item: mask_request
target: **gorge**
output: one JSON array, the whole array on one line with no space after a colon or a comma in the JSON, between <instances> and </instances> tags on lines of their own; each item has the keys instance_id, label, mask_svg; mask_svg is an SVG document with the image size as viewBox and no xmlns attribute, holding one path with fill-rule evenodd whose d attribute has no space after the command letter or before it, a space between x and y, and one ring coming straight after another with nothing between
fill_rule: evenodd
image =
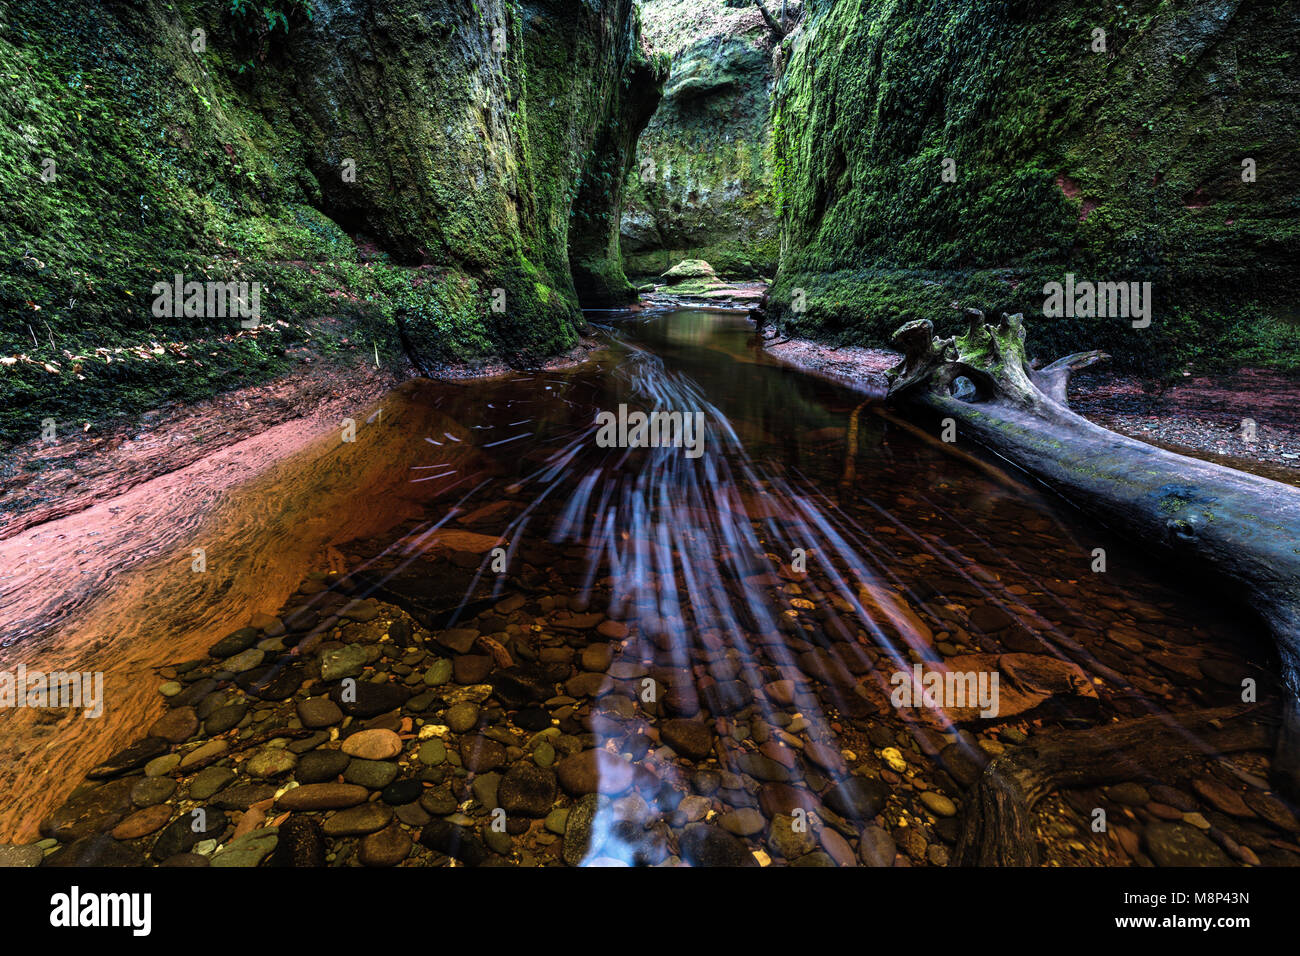
<instances>
[{"instance_id":1,"label":"gorge","mask_svg":"<svg viewBox=\"0 0 1300 956\"><path fill-rule=\"evenodd\" d=\"M1291 4L754 0L0 0L0 785L0 865L31 867L835 866L1272 867L1300 864L1300 754L1295 609L1300 598L1300 317L1295 262L1300 256L1300 10ZM96 715L12 690L37 671L103 682Z\"/></svg>"}]
</instances>

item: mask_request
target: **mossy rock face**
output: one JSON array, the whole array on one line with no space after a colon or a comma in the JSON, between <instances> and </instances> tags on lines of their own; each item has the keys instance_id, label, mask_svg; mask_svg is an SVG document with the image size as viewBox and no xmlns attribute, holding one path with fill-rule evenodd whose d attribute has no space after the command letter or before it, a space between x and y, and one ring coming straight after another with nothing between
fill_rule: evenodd
<instances>
[{"instance_id":1,"label":"mossy rock face","mask_svg":"<svg viewBox=\"0 0 1300 956\"><path fill-rule=\"evenodd\" d=\"M818 0L783 46L784 64L773 102L774 196L782 224L782 256L772 295L772 310L791 332L879 346L902 321L929 317L944 335L961 326L953 301L995 314L1025 312L1031 354L1043 357L1103 347L1123 366L1165 374L1186 364L1259 363L1300 366L1300 335L1294 311L1300 276L1289 264L1300 258L1300 70L1300 13L1293 5L1169 4L1146 0L1123 5L1057 2L1009 5L1000 2L873 4L860 0ZM1046 283L1063 281L1068 272L1083 281L1152 282L1153 322L1144 329L1118 317L1043 319ZM1101 29L1106 50L1093 52Z\"/></svg>"},{"instance_id":2,"label":"mossy rock face","mask_svg":"<svg viewBox=\"0 0 1300 956\"><path fill-rule=\"evenodd\" d=\"M682 258L705 258L724 276L749 277L774 272L778 249L778 230L771 195L772 176L769 99L774 76L772 41L755 6L731 7L720 0L647 0L642 4L645 34L653 47L672 56L672 68L661 105L639 141L621 226L624 263L629 275L655 276Z\"/></svg>"},{"instance_id":3,"label":"mossy rock face","mask_svg":"<svg viewBox=\"0 0 1300 956\"><path fill-rule=\"evenodd\" d=\"M287 16L269 35L232 16L228 0L143 0L120 4L0 0L0 333L0 356L25 358L0 368L0 441L37 437L42 419L93 421L262 379L287 367L286 349L322 332L391 360L411 351L425 365L493 357L529 361L574 343L581 296L629 302L635 294L622 272L616 214L636 137L657 104L667 67L643 52L634 0L562 0L522 5L509 0L267 1ZM179 273L188 281L250 281L262 285L260 329L250 335L229 317L160 317L151 310L153 284Z\"/></svg>"}]
</instances>

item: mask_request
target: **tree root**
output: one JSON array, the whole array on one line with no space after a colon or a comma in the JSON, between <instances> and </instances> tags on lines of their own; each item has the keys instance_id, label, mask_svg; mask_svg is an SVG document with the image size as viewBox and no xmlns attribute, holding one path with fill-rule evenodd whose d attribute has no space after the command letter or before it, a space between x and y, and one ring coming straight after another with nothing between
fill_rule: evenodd
<instances>
[{"instance_id":1,"label":"tree root","mask_svg":"<svg viewBox=\"0 0 1300 956\"><path fill-rule=\"evenodd\" d=\"M965 799L962 831L953 859L958 866L1037 866L1039 861L1032 814L1035 804L1054 790L1105 785L1134 780L1159 780L1154 776L1186 763L1227 753L1269 749L1276 734L1275 721L1262 715L1255 705L1239 705L1189 713L1150 716L1083 731L1052 730L1036 735L1026 744L991 762Z\"/></svg>"}]
</instances>

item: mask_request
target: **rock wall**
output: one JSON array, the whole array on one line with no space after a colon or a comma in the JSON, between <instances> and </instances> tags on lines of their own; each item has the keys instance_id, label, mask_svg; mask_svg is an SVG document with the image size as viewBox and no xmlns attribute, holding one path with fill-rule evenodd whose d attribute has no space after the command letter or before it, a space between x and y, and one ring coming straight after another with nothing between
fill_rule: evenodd
<instances>
[{"instance_id":1,"label":"rock wall","mask_svg":"<svg viewBox=\"0 0 1300 956\"><path fill-rule=\"evenodd\" d=\"M786 61L774 100L775 194L782 226L780 271L772 293L774 313L790 330L831 340L881 344L905 319L936 318L944 335L960 324L949 303L1025 313L1031 327L1031 352L1054 353L1104 346L1126 365L1169 373L1193 362L1300 364L1300 341L1294 321L1300 251L1300 155L1294 147L1300 126L1300 8L1293 4L1198 0L1188 3L990 2L811 0L807 17L785 44ZM1129 318L1043 318L1045 284L1069 274L1086 281L1152 282L1152 325L1136 330Z\"/></svg>"},{"instance_id":2,"label":"rock wall","mask_svg":"<svg viewBox=\"0 0 1300 956\"><path fill-rule=\"evenodd\" d=\"M684 258L705 259L721 274L742 277L774 274L778 248L778 230L771 197L771 156L769 101L774 78L772 38L755 6L722 0L643 0L643 15L648 42L673 57L663 102L639 141L628 203L622 218L622 250L629 275L658 275Z\"/></svg>"},{"instance_id":3,"label":"rock wall","mask_svg":"<svg viewBox=\"0 0 1300 956\"><path fill-rule=\"evenodd\" d=\"M386 0L265 0L241 17L227 0L134 1L108 5L79 0L0 0L0 153L0 355L24 357L0 371L5 406L39 403L46 415L88 417L138 409L275 371L289 347L309 334L374 345L384 359L410 352L420 366L493 356L525 361L572 345L585 291L603 303L634 296L619 266L618 233L606 210L621 201L617 190L591 197L590 178L627 170L636 136L656 105L667 68L643 51L634 0ZM180 271L188 279L261 282L261 327L249 334L228 318L172 319L151 314L153 284ZM0 421L0 439L34 426L26 415ZM322 315L338 320L325 332L308 324ZM211 355L176 357L196 341ZM262 8L283 14L268 31ZM581 267L576 285L569 255L576 250Z\"/></svg>"}]
</instances>

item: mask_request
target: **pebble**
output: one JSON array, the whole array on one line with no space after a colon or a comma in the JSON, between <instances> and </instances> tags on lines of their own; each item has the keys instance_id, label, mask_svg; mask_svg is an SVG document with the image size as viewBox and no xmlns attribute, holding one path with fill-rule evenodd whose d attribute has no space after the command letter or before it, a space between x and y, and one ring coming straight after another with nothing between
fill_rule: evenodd
<instances>
[{"instance_id":1,"label":"pebble","mask_svg":"<svg viewBox=\"0 0 1300 956\"><path fill-rule=\"evenodd\" d=\"M217 868L228 867L244 868L257 866L276 849L279 839L279 829L272 827L255 830L239 837L211 856L210 865Z\"/></svg>"},{"instance_id":2,"label":"pebble","mask_svg":"<svg viewBox=\"0 0 1300 956\"><path fill-rule=\"evenodd\" d=\"M183 770L206 760L217 757L227 752L229 748L229 742L223 738L210 741L191 751L180 760L179 768Z\"/></svg>"},{"instance_id":3,"label":"pebble","mask_svg":"<svg viewBox=\"0 0 1300 956\"><path fill-rule=\"evenodd\" d=\"M426 789L419 799L420 806L433 816L438 817L446 816L456 811L457 802L450 792L444 789Z\"/></svg>"},{"instance_id":4,"label":"pebble","mask_svg":"<svg viewBox=\"0 0 1300 956\"><path fill-rule=\"evenodd\" d=\"M320 657L321 679L330 682L349 677L360 677L369 658L364 646L353 644L322 652Z\"/></svg>"},{"instance_id":5,"label":"pebble","mask_svg":"<svg viewBox=\"0 0 1300 956\"><path fill-rule=\"evenodd\" d=\"M892 836L881 827L873 825L865 828L862 833L858 851L859 858L864 865L872 867L892 867L897 853L896 844Z\"/></svg>"},{"instance_id":6,"label":"pebble","mask_svg":"<svg viewBox=\"0 0 1300 956\"><path fill-rule=\"evenodd\" d=\"M1211 777L1199 777L1193 781L1193 790L1216 809L1232 816L1246 818L1255 816L1254 812L1245 803L1240 793Z\"/></svg>"},{"instance_id":7,"label":"pebble","mask_svg":"<svg viewBox=\"0 0 1300 956\"><path fill-rule=\"evenodd\" d=\"M328 837L358 836L373 833L386 827L392 819L393 813L391 808L381 803L369 802L364 804L339 811L325 820L322 828L324 834Z\"/></svg>"},{"instance_id":8,"label":"pebble","mask_svg":"<svg viewBox=\"0 0 1300 956\"><path fill-rule=\"evenodd\" d=\"M400 827L394 825L367 836L361 841L358 850L358 858L363 865L370 867L390 867L399 864L409 856L413 843L409 835Z\"/></svg>"},{"instance_id":9,"label":"pebble","mask_svg":"<svg viewBox=\"0 0 1300 956\"><path fill-rule=\"evenodd\" d=\"M660 724L660 734L663 741L677 753L692 760L700 760L710 755L713 750L714 733L711 726L701 721L685 719L671 719Z\"/></svg>"},{"instance_id":10,"label":"pebble","mask_svg":"<svg viewBox=\"0 0 1300 956\"><path fill-rule=\"evenodd\" d=\"M446 712L443 719L447 726L455 733L465 733L473 729L478 724L480 713L480 708L472 702L465 701L452 705Z\"/></svg>"},{"instance_id":11,"label":"pebble","mask_svg":"<svg viewBox=\"0 0 1300 956\"><path fill-rule=\"evenodd\" d=\"M1138 807L1146 805L1151 799L1146 789L1138 784L1131 782L1125 782L1106 788L1105 793L1108 798L1122 805Z\"/></svg>"},{"instance_id":12,"label":"pebble","mask_svg":"<svg viewBox=\"0 0 1300 956\"><path fill-rule=\"evenodd\" d=\"M181 706L170 710L150 726L148 736L161 738L175 744L188 740L198 730L199 722L193 707Z\"/></svg>"},{"instance_id":13,"label":"pebble","mask_svg":"<svg viewBox=\"0 0 1300 956\"><path fill-rule=\"evenodd\" d=\"M239 701L218 708L209 715L204 722L204 732L210 736L217 736L237 726L244 718L248 709L247 702Z\"/></svg>"},{"instance_id":14,"label":"pebble","mask_svg":"<svg viewBox=\"0 0 1300 956\"><path fill-rule=\"evenodd\" d=\"M283 776L292 772L297 764L297 756L283 747L268 746L261 749L244 763L244 770L253 778L268 779Z\"/></svg>"},{"instance_id":15,"label":"pebble","mask_svg":"<svg viewBox=\"0 0 1300 956\"><path fill-rule=\"evenodd\" d=\"M694 867L757 867L758 862L746 844L734 835L720 828L704 823L693 823L685 828L679 839L679 844L683 860Z\"/></svg>"},{"instance_id":16,"label":"pebble","mask_svg":"<svg viewBox=\"0 0 1300 956\"><path fill-rule=\"evenodd\" d=\"M305 728L314 729L329 727L342 721L344 716L341 709L331 700L327 697L316 697L300 701L297 705L297 713L299 719Z\"/></svg>"},{"instance_id":17,"label":"pebble","mask_svg":"<svg viewBox=\"0 0 1300 956\"><path fill-rule=\"evenodd\" d=\"M761 832L767 824L764 817L756 808L744 808L722 814L717 821L719 825L729 832L738 836L750 836Z\"/></svg>"},{"instance_id":18,"label":"pebble","mask_svg":"<svg viewBox=\"0 0 1300 956\"><path fill-rule=\"evenodd\" d=\"M382 790L394 781L399 770L395 763L354 758L349 763L344 772L344 779L347 783L360 785L372 790Z\"/></svg>"},{"instance_id":19,"label":"pebble","mask_svg":"<svg viewBox=\"0 0 1300 956\"><path fill-rule=\"evenodd\" d=\"M956 815L958 809L951 799L935 791L923 791L920 795L921 802L935 815L941 817L952 817Z\"/></svg>"},{"instance_id":20,"label":"pebble","mask_svg":"<svg viewBox=\"0 0 1300 956\"><path fill-rule=\"evenodd\" d=\"M557 797L557 785L556 774L550 770L532 763L520 762L511 767L502 780L497 792L497 798L501 807L509 814L517 814L535 818L546 817Z\"/></svg>"},{"instance_id":21,"label":"pebble","mask_svg":"<svg viewBox=\"0 0 1300 956\"><path fill-rule=\"evenodd\" d=\"M152 777L146 776L137 780L132 786L130 793L131 802L138 807L146 807L159 804L171 798L177 788L176 780L166 777Z\"/></svg>"},{"instance_id":22,"label":"pebble","mask_svg":"<svg viewBox=\"0 0 1300 956\"><path fill-rule=\"evenodd\" d=\"M135 839L156 832L170 821L172 814L172 808L165 804L159 804L136 811L120 822L110 833L114 839L125 841Z\"/></svg>"},{"instance_id":23,"label":"pebble","mask_svg":"<svg viewBox=\"0 0 1300 956\"><path fill-rule=\"evenodd\" d=\"M334 781L348 767L349 759L341 750L315 750L304 754L299 758L294 777L302 784L314 784Z\"/></svg>"},{"instance_id":24,"label":"pebble","mask_svg":"<svg viewBox=\"0 0 1300 956\"><path fill-rule=\"evenodd\" d=\"M453 671L453 665L450 659L443 658L436 661L428 668L423 679L424 684L431 687L439 686L445 684L451 679Z\"/></svg>"},{"instance_id":25,"label":"pebble","mask_svg":"<svg viewBox=\"0 0 1300 956\"><path fill-rule=\"evenodd\" d=\"M247 672L261 665L266 655L264 651L254 647L241 652L226 659L223 665L224 669L237 674Z\"/></svg>"},{"instance_id":26,"label":"pebble","mask_svg":"<svg viewBox=\"0 0 1300 956\"><path fill-rule=\"evenodd\" d=\"M461 739L459 751L464 767L473 772L485 772L493 770L506 762L506 751L503 745L485 736L472 736Z\"/></svg>"},{"instance_id":27,"label":"pebble","mask_svg":"<svg viewBox=\"0 0 1300 956\"><path fill-rule=\"evenodd\" d=\"M882 749L881 756L891 770L902 775L907 769L907 763L899 749L894 747L887 747Z\"/></svg>"},{"instance_id":28,"label":"pebble","mask_svg":"<svg viewBox=\"0 0 1300 956\"><path fill-rule=\"evenodd\" d=\"M369 795L366 787L345 783L319 783L300 786L282 793L275 803L279 808L292 811L311 811L341 809L355 806L366 801Z\"/></svg>"},{"instance_id":29,"label":"pebble","mask_svg":"<svg viewBox=\"0 0 1300 956\"><path fill-rule=\"evenodd\" d=\"M556 765L555 771L560 784L569 793L576 796L598 793L612 796L622 793L631 786L634 772L631 764L604 750L588 750L565 758Z\"/></svg>"},{"instance_id":30,"label":"pebble","mask_svg":"<svg viewBox=\"0 0 1300 956\"><path fill-rule=\"evenodd\" d=\"M882 781L861 777L850 777L834 786L823 795L824 801L836 812L847 819L857 821L868 821L877 815L884 807L890 793L889 787Z\"/></svg>"},{"instance_id":31,"label":"pebble","mask_svg":"<svg viewBox=\"0 0 1300 956\"><path fill-rule=\"evenodd\" d=\"M816 839L808 826L806 817L797 822L795 817L779 815L772 819L768 840L768 847L788 861L795 860L813 851L816 847Z\"/></svg>"},{"instance_id":32,"label":"pebble","mask_svg":"<svg viewBox=\"0 0 1300 956\"><path fill-rule=\"evenodd\" d=\"M398 735L390 730L378 729L360 731L347 737L342 744L342 751L347 755L368 760L386 760L397 756L402 750L402 742Z\"/></svg>"},{"instance_id":33,"label":"pebble","mask_svg":"<svg viewBox=\"0 0 1300 956\"><path fill-rule=\"evenodd\" d=\"M44 858L43 848L36 844L27 845L6 845L0 846L0 868L19 868L34 867L40 865Z\"/></svg>"},{"instance_id":34,"label":"pebble","mask_svg":"<svg viewBox=\"0 0 1300 956\"><path fill-rule=\"evenodd\" d=\"M227 767L212 766L201 771L191 779L189 789L190 798L197 801L206 801L236 778L235 772Z\"/></svg>"},{"instance_id":35,"label":"pebble","mask_svg":"<svg viewBox=\"0 0 1300 956\"><path fill-rule=\"evenodd\" d=\"M422 743L417 753L418 760L423 764L430 767L437 766L445 762L447 755L446 745L441 739L431 738Z\"/></svg>"}]
</instances>

